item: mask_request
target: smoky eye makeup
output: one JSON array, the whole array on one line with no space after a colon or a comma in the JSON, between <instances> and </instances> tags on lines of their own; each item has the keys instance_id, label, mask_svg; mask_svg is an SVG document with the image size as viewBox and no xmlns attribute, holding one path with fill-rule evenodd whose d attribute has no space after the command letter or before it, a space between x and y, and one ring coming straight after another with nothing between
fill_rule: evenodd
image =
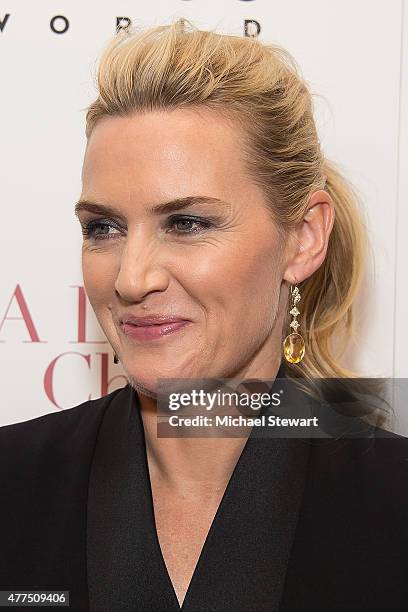
<instances>
[{"instance_id":1,"label":"smoky eye makeup","mask_svg":"<svg viewBox=\"0 0 408 612\"><path fill-rule=\"evenodd\" d=\"M215 227L216 223L213 219L193 215L181 214L174 214L165 219L163 228L166 233L173 234L180 236L192 236L200 234L210 229ZM101 240L112 239L124 234L127 230L123 228L116 222L112 219L104 218L96 218L81 223L82 233L85 239L100 241Z\"/></svg>"},{"instance_id":2,"label":"smoky eye makeup","mask_svg":"<svg viewBox=\"0 0 408 612\"><path fill-rule=\"evenodd\" d=\"M82 232L84 239L89 239L98 240L110 238L118 233L122 233L123 235L124 230L115 222L111 219L92 219L88 221L80 222L81 226Z\"/></svg>"}]
</instances>

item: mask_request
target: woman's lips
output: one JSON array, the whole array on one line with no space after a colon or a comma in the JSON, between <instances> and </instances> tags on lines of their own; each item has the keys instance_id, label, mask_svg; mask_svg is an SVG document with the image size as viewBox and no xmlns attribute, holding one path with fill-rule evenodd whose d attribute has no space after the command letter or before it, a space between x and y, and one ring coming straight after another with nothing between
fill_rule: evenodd
<instances>
[{"instance_id":1,"label":"woman's lips","mask_svg":"<svg viewBox=\"0 0 408 612\"><path fill-rule=\"evenodd\" d=\"M186 325L192 321L184 320L178 321L159 324L150 324L144 326L125 323L122 326L123 333L128 336L137 340L144 341L158 339L171 334L186 326Z\"/></svg>"}]
</instances>

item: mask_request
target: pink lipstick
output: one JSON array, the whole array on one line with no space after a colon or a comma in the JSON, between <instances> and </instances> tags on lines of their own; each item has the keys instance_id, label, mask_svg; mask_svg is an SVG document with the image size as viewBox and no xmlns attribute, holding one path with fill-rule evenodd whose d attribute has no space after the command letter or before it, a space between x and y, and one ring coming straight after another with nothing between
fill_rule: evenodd
<instances>
[{"instance_id":1,"label":"pink lipstick","mask_svg":"<svg viewBox=\"0 0 408 612\"><path fill-rule=\"evenodd\" d=\"M186 326L191 321L174 316L160 315L149 315L151 316L139 317L128 315L121 317L122 330L124 334L139 341L144 341L158 339L171 334Z\"/></svg>"}]
</instances>

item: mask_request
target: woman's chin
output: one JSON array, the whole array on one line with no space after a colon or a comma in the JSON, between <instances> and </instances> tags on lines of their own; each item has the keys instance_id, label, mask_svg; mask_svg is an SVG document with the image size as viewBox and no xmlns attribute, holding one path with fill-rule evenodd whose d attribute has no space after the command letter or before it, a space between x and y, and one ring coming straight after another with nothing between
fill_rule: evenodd
<instances>
[{"instance_id":1,"label":"woman's chin","mask_svg":"<svg viewBox=\"0 0 408 612\"><path fill-rule=\"evenodd\" d=\"M130 385L133 389L137 391L137 393L151 398L156 400L158 395L157 384L146 382L148 381L142 381L133 377L128 375L127 377Z\"/></svg>"},{"instance_id":2,"label":"woman's chin","mask_svg":"<svg viewBox=\"0 0 408 612\"><path fill-rule=\"evenodd\" d=\"M183 376L181 371L174 370L170 373L158 373L156 377L145 377L142 375L130 372L125 370L126 375L129 383L137 392L152 398L157 399L161 396L176 392L182 392L186 385L186 375Z\"/></svg>"}]
</instances>

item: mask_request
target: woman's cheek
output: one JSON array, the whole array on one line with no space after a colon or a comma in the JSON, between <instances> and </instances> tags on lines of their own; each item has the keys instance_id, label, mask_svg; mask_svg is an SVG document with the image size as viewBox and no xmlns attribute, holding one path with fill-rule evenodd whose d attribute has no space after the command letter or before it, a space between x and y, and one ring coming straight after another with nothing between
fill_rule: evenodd
<instances>
[{"instance_id":1,"label":"woman's cheek","mask_svg":"<svg viewBox=\"0 0 408 612\"><path fill-rule=\"evenodd\" d=\"M110 257L101 257L101 254L88 252L83 254L82 267L85 288L90 298L91 294L96 298L108 291L113 289L116 276L116 262Z\"/></svg>"}]
</instances>

